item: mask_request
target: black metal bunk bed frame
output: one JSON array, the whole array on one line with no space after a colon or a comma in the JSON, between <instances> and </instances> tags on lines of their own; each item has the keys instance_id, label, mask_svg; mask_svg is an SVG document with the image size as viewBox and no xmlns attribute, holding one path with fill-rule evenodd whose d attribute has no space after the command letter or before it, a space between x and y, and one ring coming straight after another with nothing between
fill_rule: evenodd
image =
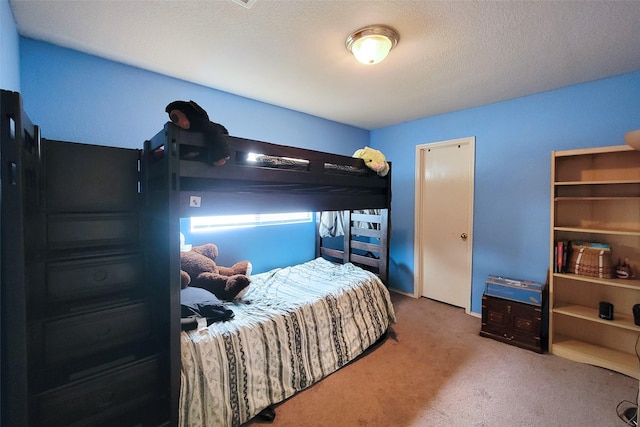
<instances>
[{"instance_id":1,"label":"black metal bunk bed frame","mask_svg":"<svg viewBox=\"0 0 640 427\"><path fill-rule=\"evenodd\" d=\"M0 90L1 204L1 236L0 347L0 421L1 425L50 426L83 423L111 425L136 422L146 425L177 425L180 384L180 303L179 218L208 214L310 210L347 210L353 220L382 223L381 229L361 231L365 237L377 237L381 244L346 240L344 251L318 248L318 253L377 268L386 279L390 177L378 177L359 159L232 137L227 138L234 151L227 165L215 168L206 163L206 147L201 135L182 130L169 123L140 150L46 140L24 112L19 93ZM303 160L277 168L269 166L270 157ZM350 214L358 209L381 209L380 215ZM266 155L256 164L246 159L249 151ZM377 252L379 260L358 255L357 251ZM183 160L194 156L205 161ZM360 228L355 223L349 232Z\"/></svg>"},{"instance_id":2,"label":"black metal bunk bed frame","mask_svg":"<svg viewBox=\"0 0 640 427\"><path fill-rule=\"evenodd\" d=\"M344 211L346 228L343 249L326 248L316 232L317 255L354 263L377 272L385 284L388 276L388 246L390 234L391 172L383 178L364 166L362 159L229 136L226 137L232 152L231 157L224 166L213 166L208 163L207 143L201 134L184 130L168 122L163 129L144 144L142 192L146 201L145 233L150 257L158 268L150 272L150 280L169 287L164 305L170 313L165 326L169 331L171 370L171 413L177 417L180 381L179 279L179 219L194 216L228 214L309 211ZM357 225L362 221L376 224L371 230ZM377 209L377 214L357 213L365 209ZM378 255L364 256L363 252Z\"/></svg>"},{"instance_id":3,"label":"black metal bunk bed frame","mask_svg":"<svg viewBox=\"0 0 640 427\"><path fill-rule=\"evenodd\" d=\"M171 123L167 123L162 131L145 143L146 160L145 167L150 171L149 180L168 172L172 177L172 190L180 192L179 199L180 214L184 217L202 215L202 211L218 214L254 212L284 212L301 209L318 211L372 209L389 209L391 195L390 174L381 178L374 172L364 167L364 162L357 158L229 136L225 136L233 152L229 160L222 168L207 164L206 142L201 134L180 129ZM259 154L258 160L251 160L249 153ZM200 197L200 204L193 203L193 197ZM290 160L294 163L276 162L280 159ZM162 172L154 172L159 164Z\"/></svg>"},{"instance_id":4,"label":"black metal bunk bed frame","mask_svg":"<svg viewBox=\"0 0 640 427\"><path fill-rule=\"evenodd\" d=\"M316 240L316 255L355 263L373 270L386 284L388 276L388 247L390 232L391 172L382 178L366 167L361 159L230 136L226 137L232 149L231 158L223 167L215 167L207 164L206 142L201 134L183 130L168 122L164 129L145 143L146 194L152 195L167 189L175 193L172 217L184 218L194 216L229 214L302 211L344 211L346 228L343 249L325 247L319 234ZM362 223L372 224L370 228L360 227ZM355 236L364 237L366 241L352 239ZM257 155L265 160L249 160Z\"/></svg>"},{"instance_id":5,"label":"black metal bunk bed frame","mask_svg":"<svg viewBox=\"0 0 640 427\"><path fill-rule=\"evenodd\" d=\"M169 381L172 361L169 356L169 319L166 282L150 282L147 270L155 270L155 261L147 256L142 229L144 224L140 177L141 150L47 140L23 110L21 95L16 92L0 90L0 221L2 225L0 276L0 424L13 426L124 425L167 425L169 418Z\"/></svg>"}]
</instances>

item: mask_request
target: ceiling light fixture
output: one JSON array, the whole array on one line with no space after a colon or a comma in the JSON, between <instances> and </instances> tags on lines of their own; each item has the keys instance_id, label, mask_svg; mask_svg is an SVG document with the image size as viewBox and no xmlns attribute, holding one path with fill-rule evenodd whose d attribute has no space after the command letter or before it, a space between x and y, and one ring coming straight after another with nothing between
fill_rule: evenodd
<instances>
[{"instance_id":1,"label":"ceiling light fixture","mask_svg":"<svg viewBox=\"0 0 640 427\"><path fill-rule=\"evenodd\" d=\"M346 41L346 47L348 51L352 52L356 59L360 62L364 64L370 65L378 63L385 59L391 49L396 46L399 40L399 35L396 30L388 26L382 25L372 25L360 29L350 34Z\"/></svg>"},{"instance_id":2,"label":"ceiling light fixture","mask_svg":"<svg viewBox=\"0 0 640 427\"><path fill-rule=\"evenodd\" d=\"M233 2L238 4L248 9L249 9L255 4L256 0L232 0Z\"/></svg>"}]
</instances>

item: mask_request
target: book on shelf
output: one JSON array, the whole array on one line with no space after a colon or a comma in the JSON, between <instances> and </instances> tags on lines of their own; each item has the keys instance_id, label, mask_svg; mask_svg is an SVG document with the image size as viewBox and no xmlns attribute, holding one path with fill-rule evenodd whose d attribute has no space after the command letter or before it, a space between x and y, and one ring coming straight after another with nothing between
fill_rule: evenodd
<instances>
[{"instance_id":1,"label":"book on shelf","mask_svg":"<svg viewBox=\"0 0 640 427\"><path fill-rule=\"evenodd\" d=\"M564 240L560 240L555 242L555 252L554 273L566 273L567 271L568 253L571 242Z\"/></svg>"},{"instance_id":2,"label":"book on shelf","mask_svg":"<svg viewBox=\"0 0 640 427\"><path fill-rule=\"evenodd\" d=\"M609 244L601 242L567 241L569 240L559 240L554 242L555 243L554 256L554 273L566 273L571 272L567 265L570 261L572 252L587 247L597 249L610 250L611 248Z\"/></svg>"}]
</instances>

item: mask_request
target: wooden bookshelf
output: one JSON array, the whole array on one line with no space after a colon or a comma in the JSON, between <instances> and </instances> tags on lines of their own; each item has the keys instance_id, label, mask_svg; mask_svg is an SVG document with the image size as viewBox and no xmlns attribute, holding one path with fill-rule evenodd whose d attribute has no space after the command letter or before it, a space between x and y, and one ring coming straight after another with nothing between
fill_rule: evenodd
<instances>
[{"instance_id":1,"label":"wooden bookshelf","mask_svg":"<svg viewBox=\"0 0 640 427\"><path fill-rule=\"evenodd\" d=\"M640 379L640 326L635 324L632 312L633 305L640 304L640 185L640 152L626 146L595 148L552 152L550 267L554 273L550 276L549 297L549 351L557 356L613 370ZM614 268L618 261L628 260L637 278L621 279L613 278L591 277L554 270L557 265L555 248L558 241L600 242L610 245L611 261ZM598 306L602 300L614 305L614 320L600 319Z\"/></svg>"}]
</instances>

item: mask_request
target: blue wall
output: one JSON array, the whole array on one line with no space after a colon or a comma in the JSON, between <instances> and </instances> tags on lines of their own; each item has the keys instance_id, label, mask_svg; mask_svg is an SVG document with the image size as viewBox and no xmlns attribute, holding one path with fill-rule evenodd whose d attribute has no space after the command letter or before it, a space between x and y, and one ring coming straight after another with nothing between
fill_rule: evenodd
<instances>
[{"instance_id":1,"label":"blue wall","mask_svg":"<svg viewBox=\"0 0 640 427\"><path fill-rule=\"evenodd\" d=\"M167 104L174 100L194 100L206 110L213 121L221 123L235 136L349 155L368 143L369 132L364 130L241 97L53 45L21 37L20 50L22 89L25 109L34 123L39 124L46 138L141 149L143 141L161 130L168 117L164 110Z\"/></svg>"},{"instance_id":2,"label":"blue wall","mask_svg":"<svg viewBox=\"0 0 640 427\"><path fill-rule=\"evenodd\" d=\"M222 230L211 233L189 233L189 220L184 218L181 222L181 230L185 236L187 244L200 245L210 242L216 243L219 249L220 254L216 261L220 266L230 266L237 262L245 259L251 261L254 273L264 272L279 267L305 262L315 257L315 222L294 224L278 226L265 226Z\"/></svg>"},{"instance_id":3,"label":"blue wall","mask_svg":"<svg viewBox=\"0 0 640 427\"><path fill-rule=\"evenodd\" d=\"M167 119L163 107L174 99L194 99L208 111L212 119L225 125L233 135L349 155L358 148L370 145L383 151L394 164L390 286L404 292L413 293L414 195L415 145L469 136L476 136L476 165L475 188L472 311L479 312L485 277L491 273L543 281L547 270L549 242L550 151L554 150L624 144L623 135L629 130L640 128L640 72L634 73L462 111L422 119L370 132L233 95L26 38L20 38L19 61L10 53L0 52L3 66L14 64L20 71L20 81L26 112L48 138L140 149L143 141L157 133ZM217 242L221 250L221 265L247 258L266 269L313 257L312 228L296 225L285 229L263 227L248 234L223 233L198 239ZM2 37L15 35L14 26L6 30L3 17ZM7 3L0 0L0 11L6 13Z\"/></svg>"},{"instance_id":4,"label":"blue wall","mask_svg":"<svg viewBox=\"0 0 640 427\"><path fill-rule=\"evenodd\" d=\"M472 311L481 312L481 298L487 275L496 274L544 282L549 262L550 234L550 167L551 151L599 146L624 145L624 132L640 128L640 72L620 76L457 112L427 118L372 131L371 144L393 161L393 202L392 206L393 234L391 241L391 287L413 294L414 252L414 237L415 147L421 144L471 136L476 137L473 256Z\"/></svg>"},{"instance_id":5,"label":"blue wall","mask_svg":"<svg viewBox=\"0 0 640 427\"><path fill-rule=\"evenodd\" d=\"M150 138L161 130L168 117L163 108L170 102L179 99L193 99L206 109L212 120L224 124L231 135L347 155L369 143L368 131L226 93L31 39L21 37L20 50L23 104L32 121L40 126L44 138L130 148L142 148L144 140ZM315 224L309 223L274 227L263 227L198 235L190 239L190 244L216 243L220 248L219 265L230 265L237 261L248 259L253 263L255 272L306 261L315 257Z\"/></svg>"},{"instance_id":6,"label":"blue wall","mask_svg":"<svg viewBox=\"0 0 640 427\"><path fill-rule=\"evenodd\" d=\"M11 9L7 0L0 0L0 89L15 91L20 91L20 74L19 51L19 38L16 26Z\"/></svg>"}]
</instances>

